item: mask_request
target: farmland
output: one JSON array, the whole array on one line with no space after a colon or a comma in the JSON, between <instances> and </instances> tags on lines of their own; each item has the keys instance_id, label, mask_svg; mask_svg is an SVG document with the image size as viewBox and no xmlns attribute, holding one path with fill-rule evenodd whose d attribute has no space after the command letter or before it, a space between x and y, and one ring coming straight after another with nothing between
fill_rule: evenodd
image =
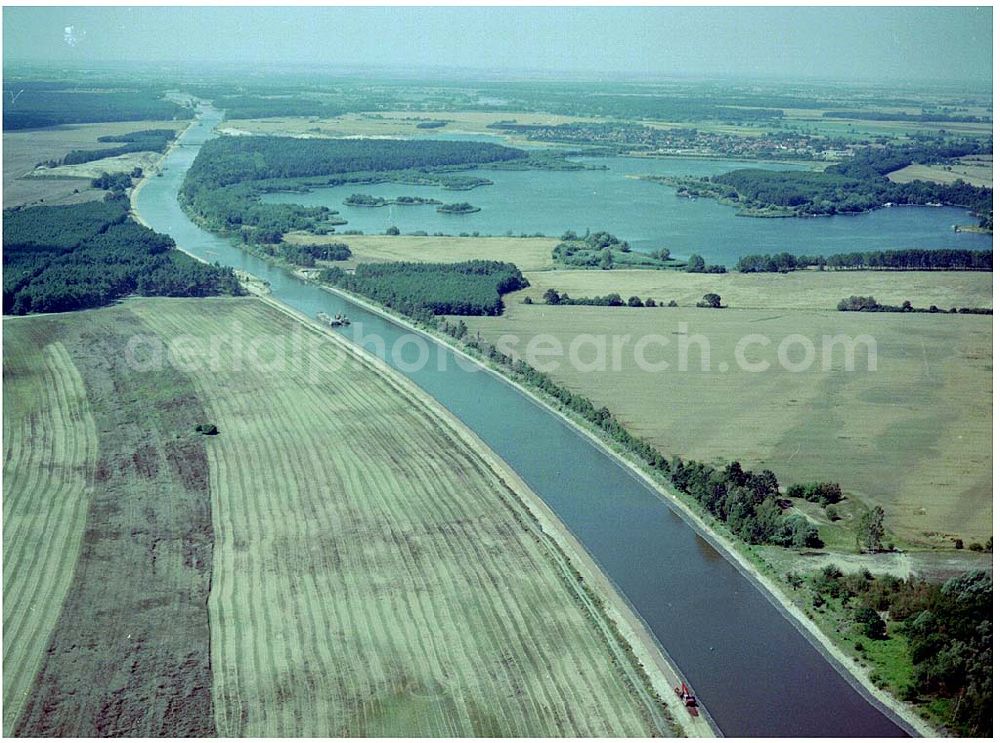
<instances>
[{"instance_id":1,"label":"farmland","mask_svg":"<svg viewBox=\"0 0 1000 743\"><path fill-rule=\"evenodd\" d=\"M475 237L442 237L363 235L344 235L338 234L322 236L293 232L285 235L285 243L294 244L346 243L354 254L349 261L335 264L350 267L365 262L389 262L400 261L423 262L458 262L478 259L511 262L523 270L538 270L553 266L552 251L558 241L553 238Z\"/></svg>"},{"instance_id":2,"label":"farmland","mask_svg":"<svg viewBox=\"0 0 1000 743\"><path fill-rule=\"evenodd\" d=\"M648 684L665 687L662 676L648 680L621 639L635 632L609 620L611 595L551 516L512 472L417 390L336 342L254 299L142 299L83 314L5 320L5 565L22 568L5 574L5 733L76 735L649 735L674 731ZM133 337L176 342L176 364L130 366L123 348ZM219 428L217 437L194 433L194 424L209 421ZM257 350L252 358L232 334L236 328ZM22 591L36 597L26 620Z\"/></svg>"},{"instance_id":3,"label":"farmland","mask_svg":"<svg viewBox=\"0 0 1000 743\"><path fill-rule=\"evenodd\" d=\"M27 335L25 325L15 328L8 324L4 330L11 333L4 349L4 397L8 407L4 417L4 574L4 663L3 730L8 734L25 702L70 585L81 542L97 457L97 432L80 375L61 341L45 342L43 334Z\"/></svg>"},{"instance_id":4,"label":"farmland","mask_svg":"<svg viewBox=\"0 0 1000 743\"><path fill-rule=\"evenodd\" d=\"M928 546L951 546L950 537L984 540L991 535L992 509L991 453L992 331L990 318L958 316L847 316L843 313L807 310L799 301L784 308L713 311L686 307L649 309L527 306L511 300L503 318L465 318L471 331L496 344L505 334L518 338L506 346L523 355L532 336L552 335L566 350L574 337L598 336L608 342L607 371L589 369L597 354L591 345L583 345L577 369L563 358L551 375L600 406L605 405L630 429L667 453L720 464L737 458L747 467L772 469L781 481L834 480L866 504L885 506L890 530L906 543ZM869 334L877 341L877 371L868 372L865 347L861 345L854 372L845 371L843 357L834 355L830 371L822 371L819 353L815 367L795 374L776 363L776 347L787 335L802 334L820 350L822 336L843 333L853 337ZM734 362L737 342L751 332L771 339L770 347L748 351L748 361L769 360L770 368L763 373L739 372ZM701 371L701 345L692 344L690 371L678 372L680 323L686 323L688 336L705 336L710 348L709 370ZM667 339L667 351L655 343L644 352L650 360L672 363L668 371L644 371L635 360L634 342L646 335ZM611 364L612 337L629 335L619 372ZM605 271L605 291L616 288Z\"/></svg>"},{"instance_id":5,"label":"farmland","mask_svg":"<svg viewBox=\"0 0 1000 743\"><path fill-rule=\"evenodd\" d=\"M952 183L960 179L975 186L984 186L993 187L993 168L992 155L976 155L959 159L955 164L945 165L940 164L934 165L913 164L889 174L890 180L897 182L908 182L914 180L925 180L944 184Z\"/></svg>"},{"instance_id":6,"label":"farmland","mask_svg":"<svg viewBox=\"0 0 1000 743\"><path fill-rule=\"evenodd\" d=\"M504 113L476 111L450 111L438 118L446 124L440 128L420 129L417 124L430 120L433 116L403 111L388 111L376 113L349 113L333 118L305 117L285 117L227 120L221 128L225 133L282 136L333 137L363 136L368 137L416 137L428 133L435 134L478 133L497 134L488 126L501 119L522 124L543 124L554 125L592 120L586 118L540 113Z\"/></svg>"},{"instance_id":7,"label":"farmland","mask_svg":"<svg viewBox=\"0 0 1000 743\"><path fill-rule=\"evenodd\" d=\"M624 297L635 295L667 303L672 299L682 306L693 306L708 292L720 293L725 304L737 309L788 309L833 310L839 300L851 295L875 296L879 301L896 304L908 300L921 307L935 304L944 309L963 306L992 307L992 273L955 271L905 272L875 271L800 271L784 274L691 274L682 272L637 270L591 271L571 270L525 271L531 286L508 297L508 304L515 304L527 297L538 303L549 288L575 296L589 296L617 292ZM412 259L400 254L400 259Z\"/></svg>"},{"instance_id":8,"label":"farmland","mask_svg":"<svg viewBox=\"0 0 1000 743\"><path fill-rule=\"evenodd\" d=\"M36 171L37 163L61 158L73 150L113 148L114 144L98 142L100 136L119 135L146 129L184 128L186 122L164 121L135 121L88 124L78 124L38 130L3 132L3 191L5 208L35 203L43 199L45 204L62 204L102 198L103 194L101 190L91 188L89 182L95 169L113 170L106 166L101 169L101 160L88 163L82 168L70 165L68 170L60 169Z\"/></svg>"}]
</instances>

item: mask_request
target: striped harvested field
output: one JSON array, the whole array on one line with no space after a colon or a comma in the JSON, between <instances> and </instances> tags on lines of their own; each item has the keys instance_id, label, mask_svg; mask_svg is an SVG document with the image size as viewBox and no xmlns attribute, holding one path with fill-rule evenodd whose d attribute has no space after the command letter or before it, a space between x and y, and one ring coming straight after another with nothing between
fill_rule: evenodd
<instances>
[{"instance_id":1,"label":"striped harvested field","mask_svg":"<svg viewBox=\"0 0 1000 743\"><path fill-rule=\"evenodd\" d=\"M97 455L97 435L80 374L62 342L47 343L43 336L16 332L10 323L5 330L19 339L5 344L3 359L4 434L3 497L3 591L5 599L3 607L3 732L8 735L25 702L70 585L81 541ZM40 324L20 323L15 330L47 330Z\"/></svg>"},{"instance_id":2,"label":"striped harvested field","mask_svg":"<svg viewBox=\"0 0 1000 743\"><path fill-rule=\"evenodd\" d=\"M4 723L19 734L171 734L151 717L183 734L242 736L640 736L672 734L675 727L628 646L596 591L532 505L532 495L487 451L410 384L258 299L241 299L145 299L94 312L4 322L18 348L36 343L36 354L77 369L75 394L37 396L46 416L67 416L74 399L82 422L58 448L75 447L76 478L96 485L76 526L78 564L37 569L35 593L47 593L51 627L31 659L17 661L21 692L31 702ZM127 373L119 366L129 339L137 335L173 344L175 364ZM5 420L7 459L17 470L4 485L39 481L46 464L10 455L32 432L20 420ZM6 511L4 559L27 550L28 538L6 538L27 515ZM12 587L5 572L5 626L29 589ZM37 360L29 370L36 388L55 387ZM196 422L216 423L220 435L204 438L191 432ZM43 529L33 544L53 545L51 529ZM129 505L116 511L109 505L107 492ZM112 549L124 555L128 568L113 565ZM5 646L5 685L14 672ZM64 489L71 481L65 468L57 471ZM115 707L113 689L130 690ZM111 639L96 636L99 627L113 628ZM195 544L194 555L173 549ZM84 405L94 412L87 429Z\"/></svg>"}]
</instances>

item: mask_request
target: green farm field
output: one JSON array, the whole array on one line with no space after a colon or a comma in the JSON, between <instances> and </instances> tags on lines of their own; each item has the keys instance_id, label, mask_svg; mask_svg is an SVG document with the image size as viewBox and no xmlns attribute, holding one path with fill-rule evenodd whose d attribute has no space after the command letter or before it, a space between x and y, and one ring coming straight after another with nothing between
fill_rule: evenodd
<instances>
[{"instance_id":1,"label":"green farm field","mask_svg":"<svg viewBox=\"0 0 1000 743\"><path fill-rule=\"evenodd\" d=\"M4 732L24 735L427 736L650 736L675 732L661 699L672 681L635 639L638 626L534 495L490 452L414 387L334 340L258 299L136 299L99 311L4 320L4 564ZM179 338L170 364L157 364L156 342ZM199 422L218 425L217 437L194 433ZM259 364L243 352L253 339ZM129 340L144 338L129 356Z\"/></svg>"},{"instance_id":2,"label":"green farm field","mask_svg":"<svg viewBox=\"0 0 1000 743\"><path fill-rule=\"evenodd\" d=\"M623 308L525 305L512 301L500 318L463 318L472 331L522 358L532 337L543 335L556 339L567 354L573 338L591 334L607 345L605 370L593 370L599 354L591 341L579 341L576 367L565 357L536 357L536 366L559 360L549 371L559 381L612 412L635 433L649 439L666 454L723 464L737 458L748 468L770 467L782 481L838 480L856 502L886 507L889 528L899 544L950 547L953 536L982 542L992 534L992 317L822 312L799 307L765 309ZM857 347L855 372L845 370L843 347L836 348L828 371L822 371L822 336L871 336L877 344L877 370L868 372L867 346ZM816 364L805 371L792 372L778 364L777 346L792 333L807 337L816 349ZM746 360L771 362L766 372L739 371L735 347L747 334L760 334L770 340L770 347L749 346ZM692 341L688 371L679 371L679 336L704 336L709 348L708 370L702 371L702 346ZM672 365L664 371L646 371L636 362L635 342L647 334L663 339L648 345L643 355L651 362L666 361ZM619 372L613 367L614 336L626 336ZM803 353L798 345L789 352L790 361L800 361ZM606 272L604 292L618 288ZM811 515L826 527L822 511Z\"/></svg>"},{"instance_id":3,"label":"green farm field","mask_svg":"<svg viewBox=\"0 0 1000 743\"><path fill-rule=\"evenodd\" d=\"M889 174L889 180L902 183L917 180L929 181L939 183L953 183L958 180L962 180L974 186L984 186L992 188L993 184L993 160L992 155L977 155L966 157L951 165L934 164L936 165L912 164Z\"/></svg>"}]
</instances>

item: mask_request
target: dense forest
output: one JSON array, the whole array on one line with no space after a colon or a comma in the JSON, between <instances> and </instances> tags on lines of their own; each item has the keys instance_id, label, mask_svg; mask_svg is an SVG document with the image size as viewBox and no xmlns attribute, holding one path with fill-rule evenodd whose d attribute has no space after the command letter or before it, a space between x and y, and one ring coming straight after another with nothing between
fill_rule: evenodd
<instances>
[{"instance_id":1,"label":"dense forest","mask_svg":"<svg viewBox=\"0 0 1000 743\"><path fill-rule=\"evenodd\" d=\"M121 146L102 149L72 150L60 160L53 160L43 163L49 167L55 167L59 165L74 165L135 152L164 152L176 136L176 131L172 129L156 129L154 130L142 130L120 135L108 135L99 137L98 141L104 143L122 143Z\"/></svg>"},{"instance_id":2,"label":"dense forest","mask_svg":"<svg viewBox=\"0 0 1000 743\"><path fill-rule=\"evenodd\" d=\"M128 218L128 200L120 196L71 206L42 206L5 211L3 223L3 314L25 314L31 312L58 312L97 307L131 294L150 296L200 296L243 293L232 270L203 264L176 250L172 238L152 231Z\"/></svg>"},{"instance_id":3,"label":"dense forest","mask_svg":"<svg viewBox=\"0 0 1000 743\"><path fill-rule=\"evenodd\" d=\"M708 196L741 206L749 214L765 214L795 216L813 216L863 212L889 205L948 205L967 209L980 217L981 226L992 228L992 188L973 186L960 180L948 185L917 180L898 184L886 178L887 174L913 163L941 162L966 155L992 152L992 146L971 141L927 143L864 149L845 162L830 166L820 172L741 169L709 178L694 179L650 178L680 187L679 193L692 196Z\"/></svg>"},{"instance_id":4,"label":"dense forest","mask_svg":"<svg viewBox=\"0 0 1000 743\"><path fill-rule=\"evenodd\" d=\"M86 91L67 84L16 80L7 80L3 85L5 104L3 108L3 131L45 127L67 124L101 122L189 119L193 115L191 110L164 99L160 91L152 88L135 88L124 90L118 88L94 89L90 84Z\"/></svg>"},{"instance_id":5,"label":"dense forest","mask_svg":"<svg viewBox=\"0 0 1000 743\"><path fill-rule=\"evenodd\" d=\"M526 155L523 151L490 143L455 141L422 141L359 139L318 140L287 137L218 137L203 145L181 188L181 202L212 228L228 234L240 234L247 243L278 243L283 234L292 230L306 230L321 233L344 221L326 207L306 207L290 204L263 204L258 198L264 191L303 187L302 182L288 179L310 179L310 185L338 185L344 183L371 183L389 179L403 183L432 183L462 189L490 182L480 178L453 174L447 171L491 162L524 159Z\"/></svg>"},{"instance_id":6,"label":"dense forest","mask_svg":"<svg viewBox=\"0 0 1000 743\"><path fill-rule=\"evenodd\" d=\"M299 95L275 97L244 95L227 95L216 98L213 103L225 111L226 119L241 119L302 116L332 118L346 113L346 108L332 101Z\"/></svg>"},{"instance_id":7,"label":"dense forest","mask_svg":"<svg viewBox=\"0 0 1000 743\"><path fill-rule=\"evenodd\" d=\"M462 141L355 139L305 139L290 137L219 137L209 141L203 146L189 172L187 182L194 185L225 186L241 182L354 173L364 173L458 166L472 166L484 163L525 158L525 151L489 143Z\"/></svg>"},{"instance_id":8,"label":"dense forest","mask_svg":"<svg viewBox=\"0 0 1000 743\"><path fill-rule=\"evenodd\" d=\"M863 571L849 576L831 565L807 581L793 574L789 579L797 589L812 591L814 607L822 611L835 610L850 617L863 635L874 642L868 645L874 650L894 635L902 635L906 640L907 652L913 667L912 677L893 690L907 700L931 704L960 736L989 737L993 730L992 685L992 627L993 605L991 574L983 571L970 572L940 584L913 577L906 579ZM881 685L887 680L872 676Z\"/></svg>"},{"instance_id":9,"label":"dense forest","mask_svg":"<svg viewBox=\"0 0 1000 743\"><path fill-rule=\"evenodd\" d=\"M338 242L319 244L292 244L268 245L262 246L262 252L269 256L280 258L294 265L309 268L316 266L317 261L346 261L352 256L352 252L347 244Z\"/></svg>"},{"instance_id":10,"label":"dense forest","mask_svg":"<svg viewBox=\"0 0 1000 743\"><path fill-rule=\"evenodd\" d=\"M899 250L859 252L835 254L828 256L793 255L788 253L770 254L757 254L742 256L737 263L737 270L742 273L781 273L810 268L841 270L953 270L992 271L992 252L960 249L908 249Z\"/></svg>"},{"instance_id":11,"label":"dense forest","mask_svg":"<svg viewBox=\"0 0 1000 743\"><path fill-rule=\"evenodd\" d=\"M407 315L439 314L468 315L500 315L504 308L502 295L528 286L528 282L514 264L492 261L474 260L461 263L408 263L360 264L352 275L338 268L327 269L320 274L320 280L362 295Z\"/></svg>"}]
</instances>

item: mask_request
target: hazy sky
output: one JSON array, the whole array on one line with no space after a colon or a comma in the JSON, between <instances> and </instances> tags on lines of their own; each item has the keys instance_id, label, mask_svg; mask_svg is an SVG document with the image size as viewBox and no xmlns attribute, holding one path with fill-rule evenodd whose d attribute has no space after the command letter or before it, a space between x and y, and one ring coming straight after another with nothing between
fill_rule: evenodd
<instances>
[{"instance_id":1,"label":"hazy sky","mask_svg":"<svg viewBox=\"0 0 1000 743\"><path fill-rule=\"evenodd\" d=\"M34 8L6 7L3 11L4 61L52 61L83 64L113 61L216 61L298 65L307 64L408 68L450 66L492 70L669 75L804 77L847 80L992 80L992 8L451 8L225 8L191 7Z\"/></svg>"}]
</instances>

